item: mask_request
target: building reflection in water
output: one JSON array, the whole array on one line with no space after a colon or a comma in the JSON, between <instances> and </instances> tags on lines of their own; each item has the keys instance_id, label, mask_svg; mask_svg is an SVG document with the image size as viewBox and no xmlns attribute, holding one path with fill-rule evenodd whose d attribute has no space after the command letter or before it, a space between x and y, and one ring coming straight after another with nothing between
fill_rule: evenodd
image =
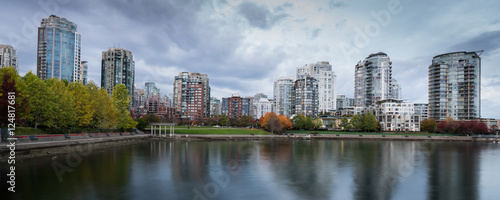
<instances>
[{"instance_id":1,"label":"building reflection in water","mask_svg":"<svg viewBox=\"0 0 500 200\"><path fill-rule=\"evenodd\" d=\"M16 193L13 199L35 199L40 196L50 199L69 199L75 197L82 199L156 199L160 198L179 199L352 199L480 199L479 186L485 181L478 178L490 173L495 162L482 159L484 144L471 143L395 141L292 140L288 141L156 141L110 149L95 150L70 172L63 175L63 182L59 182L52 168L50 159L43 158L24 161L22 165L16 166L16 178L19 191L33 191L25 193ZM492 147L490 158L499 155L499 150ZM64 155L54 161L64 163ZM494 195L496 191L487 190L488 195Z\"/></svg>"}]
</instances>

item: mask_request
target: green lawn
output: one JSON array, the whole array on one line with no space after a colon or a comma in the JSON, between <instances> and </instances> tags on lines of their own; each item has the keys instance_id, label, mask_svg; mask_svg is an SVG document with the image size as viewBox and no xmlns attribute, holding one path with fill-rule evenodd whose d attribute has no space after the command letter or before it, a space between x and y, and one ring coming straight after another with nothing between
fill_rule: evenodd
<instances>
[{"instance_id":1,"label":"green lawn","mask_svg":"<svg viewBox=\"0 0 500 200\"><path fill-rule=\"evenodd\" d=\"M219 129L219 127L203 126L190 126L189 129ZM175 129L188 129L188 126L174 126ZM148 130L152 127L150 126L149 128L145 128ZM168 129L171 127L167 126L167 130ZM165 127L161 128L164 129L165 129Z\"/></svg>"},{"instance_id":2,"label":"green lawn","mask_svg":"<svg viewBox=\"0 0 500 200\"><path fill-rule=\"evenodd\" d=\"M16 127L15 132L14 130L15 135L39 135L43 134L41 130L39 129L34 128L30 127L18 127L20 126Z\"/></svg>"},{"instance_id":3,"label":"green lawn","mask_svg":"<svg viewBox=\"0 0 500 200\"><path fill-rule=\"evenodd\" d=\"M175 134L204 134L225 135L249 135L252 133L256 135L268 135L271 134L261 129L257 129L239 128L204 128L206 129L200 128L194 128L186 129L188 128L184 129L175 129Z\"/></svg>"}]
</instances>

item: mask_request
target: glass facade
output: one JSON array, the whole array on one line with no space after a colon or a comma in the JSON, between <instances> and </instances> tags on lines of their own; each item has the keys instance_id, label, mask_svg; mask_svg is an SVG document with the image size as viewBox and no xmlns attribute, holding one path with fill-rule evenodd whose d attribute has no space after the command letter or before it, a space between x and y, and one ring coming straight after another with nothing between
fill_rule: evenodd
<instances>
[{"instance_id":1,"label":"glass facade","mask_svg":"<svg viewBox=\"0 0 500 200\"><path fill-rule=\"evenodd\" d=\"M291 78L279 78L275 80L274 85L274 98L275 108L274 110L277 115L281 114L285 116L289 117L293 114L292 105L292 95L294 88L294 80Z\"/></svg>"},{"instance_id":2,"label":"glass facade","mask_svg":"<svg viewBox=\"0 0 500 200\"><path fill-rule=\"evenodd\" d=\"M318 116L319 112L319 95L318 88L319 90L318 82L315 78L311 77L304 77L303 79L299 79L295 81L294 90L292 97L292 102L294 114L302 114L306 116L310 116L314 117Z\"/></svg>"},{"instance_id":3,"label":"glass facade","mask_svg":"<svg viewBox=\"0 0 500 200\"><path fill-rule=\"evenodd\" d=\"M0 45L0 68L10 66L15 67L18 72L18 68L17 55L16 51L12 46L8 45Z\"/></svg>"},{"instance_id":4,"label":"glass facade","mask_svg":"<svg viewBox=\"0 0 500 200\"><path fill-rule=\"evenodd\" d=\"M442 121L449 117L458 120L467 120L480 118L480 97L481 61L479 55L475 52L454 52L436 56L433 58L432 63L429 67L429 117L438 121Z\"/></svg>"},{"instance_id":5,"label":"glass facade","mask_svg":"<svg viewBox=\"0 0 500 200\"><path fill-rule=\"evenodd\" d=\"M103 88L111 95L115 86L119 84L124 84L128 90L131 101L130 105L132 106L134 99L134 95L135 67L135 63L131 51L125 49L119 48L109 48L108 51L102 52L101 75L101 87Z\"/></svg>"},{"instance_id":6,"label":"glass facade","mask_svg":"<svg viewBox=\"0 0 500 200\"><path fill-rule=\"evenodd\" d=\"M398 99L402 96L400 94L401 88L392 77L392 63L388 55L382 52L371 54L366 58L355 66L355 86L354 91L355 107L366 107L374 104L378 101L386 99Z\"/></svg>"},{"instance_id":7,"label":"glass facade","mask_svg":"<svg viewBox=\"0 0 500 200\"><path fill-rule=\"evenodd\" d=\"M62 18L52 15L51 16L42 20L41 25L38 29L38 41L37 64L37 76L42 79L56 78L61 80L65 79L71 82L76 81L82 82L84 77L83 76L80 59L81 49L81 39L80 35L77 31L77 25L64 18Z\"/></svg>"},{"instance_id":8,"label":"glass facade","mask_svg":"<svg viewBox=\"0 0 500 200\"><path fill-rule=\"evenodd\" d=\"M331 65L326 61L323 61L307 65L303 67L297 68L297 79L302 79L307 76L310 76L314 78L318 81L319 101L319 112L332 112L337 109L336 100L336 76L332 69L332 65Z\"/></svg>"},{"instance_id":9,"label":"glass facade","mask_svg":"<svg viewBox=\"0 0 500 200\"><path fill-rule=\"evenodd\" d=\"M146 99L148 99L155 95L160 96L160 89L157 88L154 82L146 82L145 85L145 89Z\"/></svg>"}]
</instances>

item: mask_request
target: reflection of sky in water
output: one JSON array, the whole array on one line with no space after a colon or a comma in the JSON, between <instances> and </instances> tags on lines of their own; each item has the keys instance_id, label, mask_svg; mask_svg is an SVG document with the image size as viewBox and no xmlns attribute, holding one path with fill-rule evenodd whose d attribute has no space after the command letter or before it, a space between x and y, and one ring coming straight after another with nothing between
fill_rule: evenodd
<instances>
[{"instance_id":1,"label":"reflection of sky in water","mask_svg":"<svg viewBox=\"0 0 500 200\"><path fill-rule=\"evenodd\" d=\"M436 143L397 141L312 141L284 141L180 142L163 142L157 141L105 150L94 151L69 173L63 175L64 181L59 183L52 167L50 158L41 158L23 161L21 165L16 166L17 199L111 199L193 199L198 192L208 199L416 199L448 199L452 198L497 199L500 176L500 145L481 143ZM240 171L232 171L228 167L228 163L236 163ZM65 164L64 155L60 155L56 161Z\"/></svg>"},{"instance_id":2,"label":"reflection of sky in water","mask_svg":"<svg viewBox=\"0 0 500 200\"><path fill-rule=\"evenodd\" d=\"M481 152L479 161L480 163L480 182L479 189L480 199L498 199L500 195L500 152L499 147L500 149L500 144L488 144L486 148Z\"/></svg>"}]
</instances>

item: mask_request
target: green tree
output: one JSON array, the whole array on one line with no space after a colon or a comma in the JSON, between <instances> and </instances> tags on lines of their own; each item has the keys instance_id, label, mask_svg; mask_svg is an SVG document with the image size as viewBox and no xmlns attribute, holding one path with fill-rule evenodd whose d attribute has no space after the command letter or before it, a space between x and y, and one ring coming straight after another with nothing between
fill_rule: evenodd
<instances>
[{"instance_id":1,"label":"green tree","mask_svg":"<svg viewBox=\"0 0 500 200\"><path fill-rule=\"evenodd\" d=\"M130 110L129 112L128 108L130 101L130 97L127 90L125 85L121 84L117 84L113 89L112 97L113 101L113 104L117 110L117 117L118 121L117 127L121 129L127 129L134 128L137 124L132 118L130 115Z\"/></svg>"},{"instance_id":2,"label":"green tree","mask_svg":"<svg viewBox=\"0 0 500 200\"><path fill-rule=\"evenodd\" d=\"M363 117L362 115L358 113L359 114L354 115L350 121L351 127L358 130L362 130L363 128Z\"/></svg>"},{"instance_id":3,"label":"green tree","mask_svg":"<svg viewBox=\"0 0 500 200\"><path fill-rule=\"evenodd\" d=\"M228 126L228 117L224 114L220 115L219 116L219 125L222 126Z\"/></svg>"},{"instance_id":4,"label":"green tree","mask_svg":"<svg viewBox=\"0 0 500 200\"><path fill-rule=\"evenodd\" d=\"M243 115L238 121L238 125L244 127L246 127L252 125L253 118L251 116Z\"/></svg>"},{"instance_id":5,"label":"green tree","mask_svg":"<svg viewBox=\"0 0 500 200\"><path fill-rule=\"evenodd\" d=\"M332 128L336 128L337 126L337 125L334 121L330 121L328 124L328 127Z\"/></svg>"},{"instance_id":6,"label":"green tree","mask_svg":"<svg viewBox=\"0 0 500 200\"><path fill-rule=\"evenodd\" d=\"M53 114L49 120L44 122L50 127L67 127L75 125L77 120L77 114L75 106L74 99L72 93L68 90L67 83L54 78L52 78L45 81L47 85L49 91L51 91L53 95L49 96L48 98L55 103L55 108L56 113Z\"/></svg>"},{"instance_id":7,"label":"green tree","mask_svg":"<svg viewBox=\"0 0 500 200\"><path fill-rule=\"evenodd\" d=\"M377 130L378 122L373 114L374 113L369 112L363 115L363 129L366 131L375 131Z\"/></svg>"},{"instance_id":8,"label":"green tree","mask_svg":"<svg viewBox=\"0 0 500 200\"><path fill-rule=\"evenodd\" d=\"M323 120L321 118L317 117L317 118L313 120L314 127L315 129L319 129L323 127Z\"/></svg>"},{"instance_id":9,"label":"green tree","mask_svg":"<svg viewBox=\"0 0 500 200\"><path fill-rule=\"evenodd\" d=\"M431 132L435 132L437 127L437 122L433 119L426 119L421 122L421 131L425 131L431 133Z\"/></svg>"},{"instance_id":10,"label":"green tree","mask_svg":"<svg viewBox=\"0 0 500 200\"><path fill-rule=\"evenodd\" d=\"M298 114L294 116L291 121L292 121L293 127L296 129L305 129L305 116L301 114Z\"/></svg>"},{"instance_id":11,"label":"green tree","mask_svg":"<svg viewBox=\"0 0 500 200\"><path fill-rule=\"evenodd\" d=\"M160 122L160 118L152 114L148 114L146 115L141 119L145 119L143 120L149 125L151 123Z\"/></svg>"},{"instance_id":12,"label":"green tree","mask_svg":"<svg viewBox=\"0 0 500 200\"><path fill-rule=\"evenodd\" d=\"M341 120L340 125L339 123L339 127L344 128L342 129L347 130L351 129L351 125L347 117L345 115Z\"/></svg>"},{"instance_id":13,"label":"green tree","mask_svg":"<svg viewBox=\"0 0 500 200\"><path fill-rule=\"evenodd\" d=\"M148 123L142 118L139 118L135 120L137 123L137 124L136 128L143 131L148 127Z\"/></svg>"},{"instance_id":14,"label":"green tree","mask_svg":"<svg viewBox=\"0 0 500 200\"><path fill-rule=\"evenodd\" d=\"M307 130L313 130L315 127L313 118L311 116L307 116L306 118L305 116L304 124L304 128Z\"/></svg>"},{"instance_id":15,"label":"green tree","mask_svg":"<svg viewBox=\"0 0 500 200\"><path fill-rule=\"evenodd\" d=\"M20 93L18 102L22 103L23 109L19 111L22 118L27 121L29 125L37 128L41 124L51 127L55 126L54 117L57 113L57 104L51 99L55 94L49 90L45 82L40 79L30 71L25 76L20 79L18 86Z\"/></svg>"},{"instance_id":16,"label":"green tree","mask_svg":"<svg viewBox=\"0 0 500 200\"><path fill-rule=\"evenodd\" d=\"M91 101L90 102L90 106L93 113L92 119L90 123L92 127L101 128L111 128L116 126L117 120L117 111L114 106L112 100L109 96L107 92L103 89L98 88L94 81L90 81L86 86L90 96Z\"/></svg>"},{"instance_id":17,"label":"green tree","mask_svg":"<svg viewBox=\"0 0 500 200\"><path fill-rule=\"evenodd\" d=\"M79 82L73 82L68 85L68 87L70 92L72 93L75 105L75 107L77 115L77 125L83 127L89 126L91 122L93 114L94 114L94 110L91 109L91 103L90 94L86 87L81 83Z\"/></svg>"}]
</instances>

